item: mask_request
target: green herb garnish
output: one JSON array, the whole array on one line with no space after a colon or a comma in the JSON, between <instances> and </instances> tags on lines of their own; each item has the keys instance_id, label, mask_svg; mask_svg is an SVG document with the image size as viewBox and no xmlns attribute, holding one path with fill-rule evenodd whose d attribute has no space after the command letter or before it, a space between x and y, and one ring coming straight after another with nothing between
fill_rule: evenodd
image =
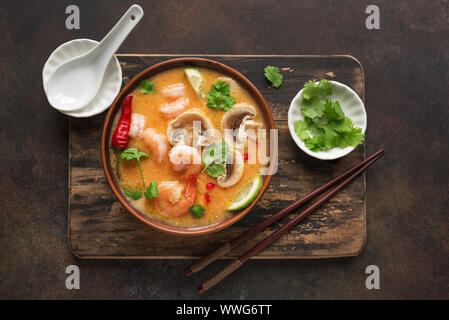
<instances>
[{"instance_id":1,"label":"green herb garnish","mask_svg":"<svg viewBox=\"0 0 449 320\"><path fill-rule=\"evenodd\" d=\"M302 94L303 100L301 104L301 110L304 115L312 119L319 118L324 115L325 105L320 98L325 97L332 95L333 91L332 85L330 81L323 79L316 85L314 81L309 81L304 85L304 89Z\"/></svg>"},{"instance_id":2,"label":"green herb garnish","mask_svg":"<svg viewBox=\"0 0 449 320\"><path fill-rule=\"evenodd\" d=\"M147 94L155 94L157 91L155 87L153 82L147 78L140 83L140 89L142 93Z\"/></svg>"},{"instance_id":3,"label":"green herb garnish","mask_svg":"<svg viewBox=\"0 0 449 320\"><path fill-rule=\"evenodd\" d=\"M304 121L299 120L294 122L294 129L297 136L305 143L306 147L315 152L322 150L326 150L337 147L343 148L350 146L356 146L364 141L364 135L359 128L355 127L351 119L345 116L338 101L332 101L325 98L333 94L332 82L324 79L317 84L313 81L310 81L305 84L302 96L301 110L304 116ZM322 99L325 99L323 103Z\"/></svg>"},{"instance_id":4,"label":"green herb garnish","mask_svg":"<svg viewBox=\"0 0 449 320\"><path fill-rule=\"evenodd\" d=\"M267 66L264 70L265 77L272 83L274 87L279 88L281 85L283 81L283 76L280 72L278 67L271 66Z\"/></svg>"},{"instance_id":5,"label":"green herb garnish","mask_svg":"<svg viewBox=\"0 0 449 320\"><path fill-rule=\"evenodd\" d=\"M124 190L124 194L128 197L132 198L133 200L137 200L141 198L143 194L144 193L140 191L136 191Z\"/></svg>"},{"instance_id":6,"label":"green herb garnish","mask_svg":"<svg viewBox=\"0 0 449 320\"><path fill-rule=\"evenodd\" d=\"M216 178L225 172L225 168L223 163L225 163L229 153L229 148L224 141L220 141L212 144L207 147L203 152L202 157L202 162L205 166L202 172L208 171L206 172L212 177Z\"/></svg>"},{"instance_id":7,"label":"green herb garnish","mask_svg":"<svg viewBox=\"0 0 449 320\"><path fill-rule=\"evenodd\" d=\"M332 83L326 79L322 79L317 85L314 81L308 81L304 86L303 94L302 94L304 99L309 100L316 97L323 96L328 96L332 95L333 91Z\"/></svg>"},{"instance_id":8,"label":"green herb garnish","mask_svg":"<svg viewBox=\"0 0 449 320\"><path fill-rule=\"evenodd\" d=\"M120 154L120 158L128 160L136 159L138 163L139 167L140 173L142 180L144 188L145 189L146 187L142 171L141 167L140 158L142 157L147 158L148 156L146 153L142 152L135 148L131 148L124 151Z\"/></svg>"},{"instance_id":9,"label":"green herb garnish","mask_svg":"<svg viewBox=\"0 0 449 320\"><path fill-rule=\"evenodd\" d=\"M194 204L193 206L189 208L189 212L192 214L193 218L198 219L199 219L204 216L205 209L204 207L200 205Z\"/></svg>"},{"instance_id":10,"label":"green herb garnish","mask_svg":"<svg viewBox=\"0 0 449 320\"><path fill-rule=\"evenodd\" d=\"M213 84L209 93L207 93L207 98L208 100L207 105L209 108L216 109L216 108L221 109L225 111L229 111L232 108L236 101L234 97L230 96L230 85L224 81L220 80Z\"/></svg>"},{"instance_id":11,"label":"green herb garnish","mask_svg":"<svg viewBox=\"0 0 449 320\"><path fill-rule=\"evenodd\" d=\"M323 112L326 117L330 120L341 120L345 119L345 117L344 113L341 108L340 104L338 101L334 101L326 100L325 104L324 105L324 110Z\"/></svg>"},{"instance_id":12,"label":"green herb garnish","mask_svg":"<svg viewBox=\"0 0 449 320\"><path fill-rule=\"evenodd\" d=\"M148 188L146 190L144 194L147 199L151 199L159 196L158 190L157 188L158 184L156 182L152 181Z\"/></svg>"},{"instance_id":13,"label":"green herb garnish","mask_svg":"<svg viewBox=\"0 0 449 320\"><path fill-rule=\"evenodd\" d=\"M297 136L302 140L304 140L310 137L307 124L303 121L299 120L294 122L294 129Z\"/></svg>"},{"instance_id":14,"label":"green herb garnish","mask_svg":"<svg viewBox=\"0 0 449 320\"><path fill-rule=\"evenodd\" d=\"M208 175L214 178L216 178L224 174L225 172L225 167L223 164L219 164L215 163L207 167L207 171Z\"/></svg>"}]
</instances>

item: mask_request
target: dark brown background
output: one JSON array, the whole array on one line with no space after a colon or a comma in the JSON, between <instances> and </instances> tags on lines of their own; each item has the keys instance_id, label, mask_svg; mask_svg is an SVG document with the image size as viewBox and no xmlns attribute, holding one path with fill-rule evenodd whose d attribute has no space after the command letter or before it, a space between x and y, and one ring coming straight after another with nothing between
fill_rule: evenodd
<instances>
[{"instance_id":1,"label":"dark brown background","mask_svg":"<svg viewBox=\"0 0 449 320\"><path fill-rule=\"evenodd\" d=\"M448 152L448 61L449 3L443 0L349 1L325 0L281 1L142 1L137 1L147 12L144 19L120 49L119 53L295 54L351 54L360 60L365 70L368 119L367 154L385 146L387 154L367 174L367 246L359 257L353 258L305 261L251 261L234 275L201 298L333 298L449 298ZM50 108L43 93L41 73L46 58L60 43L76 38L100 39L132 2L128 1L2 1L0 5L1 107L0 128L1 144L0 207L0 298L142 298L146 299L199 298L194 289L206 274L185 278L181 272L188 261L95 261L77 260L70 252L67 242L67 184L68 118ZM81 291L65 290L65 266L75 264L81 268ZM370 4L378 4L381 10L381 30L370 31L365 28L365 8ZM65 7L70 4L78 4L81 11L81 30L65 30ZM379 265L381 272L381 290L365 290L365 267L371 264Z\"/></svg>"}]
</instances>

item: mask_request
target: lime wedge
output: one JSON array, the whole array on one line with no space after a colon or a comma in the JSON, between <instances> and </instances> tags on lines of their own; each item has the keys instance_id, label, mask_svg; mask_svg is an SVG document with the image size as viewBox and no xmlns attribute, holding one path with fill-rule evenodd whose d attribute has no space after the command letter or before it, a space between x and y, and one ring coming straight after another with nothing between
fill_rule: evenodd
<instances>
[{"instance_id":1,"label":"lime wedge","mask_svg":"<svg viewBox=\"0 0 449 320\"><path fill-rule=\"evenodd\" d=\"M245 186L234 200L234 202L228 207L227 211L238 211L243 209L250 205L260 192L262 185L262 178L259 174L258 176Z\"/></svg>"},{"instance_id":2,"label":"lime wedge","mask_svg":"<svg viewBox=\"0 0 449 320\"><path fill-rule=\"evenodd\" d=\"M189 68L188 68L184 70L189 82L194 90L200 97L204 97L204 86L201 74L200 73L197 69Z\"/></svg>"}]
</instances>

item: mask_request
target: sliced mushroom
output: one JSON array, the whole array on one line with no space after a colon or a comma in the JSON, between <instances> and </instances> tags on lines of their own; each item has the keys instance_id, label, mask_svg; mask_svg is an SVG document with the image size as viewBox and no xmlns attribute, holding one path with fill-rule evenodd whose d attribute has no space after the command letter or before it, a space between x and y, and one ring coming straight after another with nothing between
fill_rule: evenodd
<instances>
[{"instance_id":1,"label":"sliced mushroom","mask_svg":"<svg viewBox=\"0 0 449 320\"><path fill-rule=\"evenodd\" d=\"M245 132L247 137L252 140L255 141L257 140L258 134L258 130L264 127L263 126L260 122L257 122L253 120L248 120L247 122L246 120Z\"/></svg>"},{"instance_id":2,"label":"sliced mushroom","mask_svg":"<svg viewBox=\"0 0 449 320\"><path fill-rule=\"evenodd\" d=\"M243 148L245 143L246 137L245 129L248 122L256 123L252 120L256 117L256 112L254 108L250 105L246 103L241 103L236 105L229 111L223 116L221 126L225 136L225 141L232 146L234 146L239 149Z\"/></svg>"},{"instance_id":3,"label":"sliced mushroom","mask_svg":"<svg viewBox=\"0 0 449 320\"><path fill-rule=\"evenodd\" d=\"M239 182L243 174L244 164L243 158L240 152L234 150L232 158L228 158L225 164L225 173L217 178L217 182L220 187L227 188L232 186Z\"/></svg>"},{"instance_id":4,"label":"sliced mushroom","mask_svg":"<svg viewBox=\"0 0 449 320\"><path fill-rule=\"evenodd\" d=\"M220 77L215 80L218 81L220 80L226 82L230 87L230 91L232 92L236 92L240 87L237 83L236 81L229 77Z\"/></svg>"},{"instance_id":5,"label":"sliced mushroom","mask_svg":"<svg viewBox=\"0 0 449 320\"><path fill-rule=\"evenodd\" d=\"M167 138L169 142L173 146L180 143L191 146L206 146L215 141L215 131L211 123L208 118L199 112L193 110L185 112L180 115L170 123L167 129Z\"/></svg>"}]
</instances>

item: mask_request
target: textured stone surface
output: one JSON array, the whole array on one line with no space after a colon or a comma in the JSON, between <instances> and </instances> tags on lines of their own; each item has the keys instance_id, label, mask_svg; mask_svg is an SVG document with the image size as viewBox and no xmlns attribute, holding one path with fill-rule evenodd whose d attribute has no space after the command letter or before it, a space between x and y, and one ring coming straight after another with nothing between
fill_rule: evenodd
<instances>
[{"instance_id":1,"label":"textured stone surface","mask_svg":"<svg viewBox=\"0 0 449 320\"><path fill-rule=\"evenodd\" d=\"M447 95L449 46L448 2L443 0L417 0L377 1L381 11L381 29L373 32L365 29L365 9L370 1L201 1L142 1L146 16L120 49L120 53L295 54L351 54L358 58L365 68L368 120L367 155L384 146L387 153L367 174L367 244L362 254L355 258L303 261L251 261L218 287L200 298L445 298L449 298L449 228L447 216L449 181L448 156L449 152ZM67 185L68 119L50 108L42 91L41 72L46 58L60 43L76 38L100 39L128 7L129 3L105 1L77 1L81 11L81 30L65 30L65 8L70 1L42 1L19 2L3 1L0 5L1 105L0 250L0 298L135 298L144 299L199 298L194 289L199 282L220 267L220 263L200 275L186 278L181 273L188 261L78 261L70 252L67 242ZM65 290L65 266L75 264L81 268L81 291ZM371 291L365 289L365 267L372 263L381 268L381 290Z\"/></svg>"}]
</instances>

